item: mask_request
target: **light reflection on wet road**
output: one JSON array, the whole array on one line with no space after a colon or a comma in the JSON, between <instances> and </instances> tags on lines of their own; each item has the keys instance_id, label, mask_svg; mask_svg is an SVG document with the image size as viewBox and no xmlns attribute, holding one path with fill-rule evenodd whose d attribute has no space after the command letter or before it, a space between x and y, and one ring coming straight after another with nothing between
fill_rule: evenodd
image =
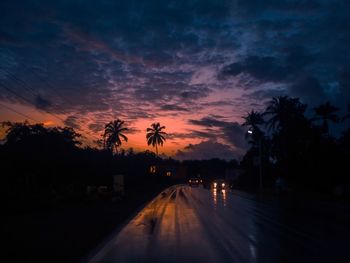
<instances>
[{"instance_id":1,"label":"light reflection on wet road","mask_svg":"<svg viewBox=\"0 0 350 263\"><path fill-rule=\"evenodd\" d=\"M345 233L344 238L334 231L343 231L343 226L338 227L328 224L316 217L294 218L278 205L258 202L247 195L243 195L224 190L216 191L204 189L200 187L194 188L184 185L180 185L169 188L163 192L150 203L100 250L87 262L95 262L346 262L347 252L342 249L342 245L346 246Z\"/></svg>"}]
</instances>

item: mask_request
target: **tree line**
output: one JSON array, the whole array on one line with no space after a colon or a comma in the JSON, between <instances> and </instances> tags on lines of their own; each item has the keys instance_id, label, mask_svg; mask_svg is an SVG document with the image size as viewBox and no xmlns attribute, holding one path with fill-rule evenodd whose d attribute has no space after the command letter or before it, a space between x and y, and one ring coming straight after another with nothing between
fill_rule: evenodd
<instances>
[{"instance_id":1,"label":"tree line","mask_svg":"<svg viewBox=\"0 0 350 263\"><path fill-rule=\"evenodd\" d=\"M348 162L350 158L350 130L349 126L350 114L350 103L348 107L348 112L342 117L338 115L340 109L328 102L320 105L312 109L313 116L306 117L307 104L302 103L299 98L293 98L286 96L279 96L271 99L263 111L252 110L243 117L244 121L242 125L248 127L247 140L251 146L242 160L241 165L247 172L244 184L258 185L257 170L260 162L263 172L265 187L272 187L276 177L284 177L291 188L336 193L340 195L349 194L349 175ZM330 134L330 123L337 124L342 123L346 128L338 139ZM254 163L258 157L260 161Z\"/></svg>"},{"instance_id":2,"label":"tree line","mask_svg":"<svg viewBox=\"0 0 350 263\"><path fill-rule=\"evenodd\" d=\"M117 119L106 124L103 134L103 149L81 146L81 135L71 128L65 127L46 127L42 124L2 122L6 130L5 142L0 145L1 178L2 182L1 193L9 203L32 202L30 203L53 202L59 199L82 198L87 185L111 185L111 174L124 174L128 185L134 185L129 190L140 189L163 183L161 178L150 178L149 173L150 166L160 164L176 166L182 163L176 160L160 158L158 154L158 147L163 145L166 140L165 126L154 122L146 131L145 139L147 143L155 148L155 153L149 151L139 152L120 150L121 143L128 140L127 135L128 129L123 120ZM259 187L259 168L263 173L263 188L272 188L277 177L284 177L292 189L345 195L349 196L350 179L348 175L348 162L350 158L350 105L346 115L338 116L339 109L328 102L313 109L313 116L307 117L307 106L297 98L284 96L272 98L262 112L253 110L245 116L242 125L247 127L250 132L245 136L251 146L240 162L234 160L230 162L216 159L204 161L183 161L183 165L187 166L188 176L202 175L208 178L225 174L226 168L245 171L234 187L253 189ZM330 123L344 123L345 130L339 138L333 137L330 132Z\"/></svg>"},{"instance_id":3,"label":"tree line","mask_svg":"<svg viewBox=\"0 0 350 263\"><path fill-rule=\"evenodd\" d=\"M118 149L127 137L124 133L128 131L122 120L116 120L107 124L103 133L104 143L104 149L93 148L88 146L83 147L81 142L82 136L72 128L64 127L46 127L42 124L31 124L27 122L19 123L3 122L2 126L6 129L4 142L0 145L0 161L2 185L0 189L1 195L5 201L5 208L14 209L20 207L24 209L30 209L37 207L50 206L55 203L70 202L76 200L85 200L87 185L105 185L110 187L112 183L112 175L124 174L127 194L138 193L148 190L157 189L169 183L168 179L149 176L149 166L157 164L166 164L173 165L179 163L171 159L163 159L158 156L158 146L163 144L166 138L165 127L156 122L148 129L146 137L148 144L155 147L156 153L150 151L134 152L133 149L125 150Z\"/></svg>"}]
</instances>

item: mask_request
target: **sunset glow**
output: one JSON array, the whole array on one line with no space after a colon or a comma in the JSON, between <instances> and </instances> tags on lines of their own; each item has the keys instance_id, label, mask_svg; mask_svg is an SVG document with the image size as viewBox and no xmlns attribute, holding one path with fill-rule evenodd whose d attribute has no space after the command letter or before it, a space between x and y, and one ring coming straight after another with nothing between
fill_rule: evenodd
<instances>
[{"instance_id":1,"label":"sunset glow","mask_svg":"<svg viewBox=\"0 0 350 263\"><path fill-rule=\"evenodd\" d=\"M335 7L330 0L314 5L278 4L274 2L258 11L250 1L206 1L200 5L195 1L171 1L166 3L155 1L125 2L121 3L86 1L76 3L69 1L60 1L56 3L26 1L20 4L9 2L1 5L3 26L0 31L0 121L39 122L47 126L69 126L82 134L83 145L96 146L102 135L105 124L116 119L124 120L129 129L127 142L121 146L125 149L132 148L137 151L154 150L146 144L145 131L154 121L165 125L169 137L159 153L181 159L196 158L241 158L248 148L245 139L246 130L241 126L242 116L253 108L258 110L263 108L267 100L274 96L286 95L299 97L312 107L328 99L344 110L349 97L349 63L348 47L342 36L348 36L347 27L337 26L349 24L346 2ZM336 18L327 11L336 7Z\"/></svg>"}]
</instances>

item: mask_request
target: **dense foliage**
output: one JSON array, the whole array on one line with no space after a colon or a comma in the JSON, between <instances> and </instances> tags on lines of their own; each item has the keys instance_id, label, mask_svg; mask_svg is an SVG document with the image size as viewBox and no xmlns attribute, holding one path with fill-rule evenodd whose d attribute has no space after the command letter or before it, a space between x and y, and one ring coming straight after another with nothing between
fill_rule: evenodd
<instances>
[{"instance_id":1,"label":"dense foliage","mask_svg":"<svg viewBox=\"0 0 350 263\"><path fill-rule=\"evenodd\" d=\"M327 102L313 109L314 116L306 117L307 105L300 102L298 98L283 96L273 98L268 104L264 112L252 111L245 116L243 125L247 126L253 131L249 139L251 147L244 157L241 165L246 171L246 175L243 179L243 185L257 185L257 165L253 163L259 154L259 144L261 148L263 172L266 187L272 187L276 177L284 177L288 182L291 188L310 191L317 191L327 193L336 193L340 195L349 194L349 175L348 162L350 158L350 149L349 145L350 137L348 114L341 118L336 113L340 110ZM329 134L329 122L343 125L346 129L338 139ZM342 124L338 121L342 119ZM263 122L260 117L264 118Z\"/></svg>"},{"instance_id":2,"label":"dense foliage","mask_svg":"<svg viewBox=\"0 0 350 263\"><path fill-rule=\"evenodd\" d=\"M290 189L312 192L321 192L341 196L349 196L350 182L348 164L350 157L350 143L349 112L343 116L337 116L338 109L328 102L313 109L314 116L306 117L307 106L296 98L284 97L276 97L271 100L263 112L251 111L245 116L243 125L248 128L247 138L251 146L239 164L235 159L230 162L217 159L198 161L185 161L181 162L171 159L163 159L149 151L135 153L132 149L115 151L120 144L126 130L121 121L109 123L106 127L109 132L105 133L105 147L101 149L87 147L83 148L80 141L81 136L71 128L63 127L47 128L40 124L18 123L5 122L1 124L6 128L6 138L0 146L1 174L2 185L1 193L10 206L26 203L40 205L65 200L83 199L88 185L112 185L112 175L121 174L125 175L127 187L133 190L152 185L164 183L164 177L150 176L150 167L156 165L167 167L181 166L186 168L187 177L200 175L203 179L210 180L216 177L224 177L227 170L236 170L241 175L235 183L235 187L257 189L259 185L259 172L262 171L264 189L272 189L277 178L282 176L287 181ZM343 124L344 130L339 138L330 135L330 122Z\"/></svg>"},{"instance_id":3,"label":"dense foliage","mask_svg":"<svg viewBox=\"0 0 350 263\"><path fill-rule=\"evenodd\" d=\"M157 157L154 153L147 151L135 154L131 149L127 152L122 150L117 154L109 149L99 149L87 147L82 148L79 140L81 136L70 128L47 128L40 124L31 125L26 123L2 123L7 130L4 143L0 146L2 193L9 205L21 205L28 206L49 204L53 202L65 200L80 200L85 197L87 185L98 186L104 185L111 188L112 180L112 175L124 174L127 188L132 186L136 189L138 185L160 184L164 183L161 178L149 178L149 166L170 161Z\"/></svg>"}]
</instances>

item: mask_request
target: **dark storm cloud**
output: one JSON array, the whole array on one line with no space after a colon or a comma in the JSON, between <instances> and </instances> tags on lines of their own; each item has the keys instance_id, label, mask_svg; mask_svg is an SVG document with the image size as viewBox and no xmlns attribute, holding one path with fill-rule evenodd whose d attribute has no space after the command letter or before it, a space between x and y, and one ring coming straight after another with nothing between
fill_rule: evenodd
<instances>
[{"instance_id":1,"label":"dark storm cloud","mask_svg":"<svg viewBox=\"0 0 350 263\"><path fill-rule=\"evenodd\" d=\"M226 125L223 129L224 134L228 142L236 147L237 151L240 149L240 153L243 153L248 147L248 145L245 139L246 129L243 128L239 123L235 122L234 123L230 123Z\"/></svg>"},{"instance_id":2,"label":"dark storm cloud","mask_svg":"<svg viewBox=\"0 0 350 263\"><path fill-rule=\"evenodd\" d=\"M292 96L301 97L304 101L308 102L312 102L312 100L314 104L316 102L320 103L326 99L326 96L324 91L318 79L314 77L307 76L295 81L295 83L290 86L289 91L290 92Z\"/></svg>"},{"instance_id":3,"label":"dark storm cloud","mask_svg":"<svg viewBox=\"0 0 350 263\"><path fill-rule=\"evenodd\" d=\"M238 159L241 153L238 153L228 145L219 143L214 141L209 140L196 144L190 144L186 146L184 150L180 150L176 153L175 158L182 159L189 159L206 160L214 158L219 158L227 160L230 160L235 158Z\"/></svg>"},{"instance_id":4,"label":"dark storm cloud","mask_svg":"<svg viewBox=\"0 0 350 263\"><path fill-rule=\"evenodd\" d=\"M290 88L289 95L305 96L304 100L309 101L312 94L321 96L314 104L322 100L330 99L341 104L350 99L350 95L340 88L340 80L339 70L349 64L350 58L349 54L346 50L350 42L350 31L348 25L350 21L349 13L350 9L350 2L344 1L238 1L235 15L242 21L241 28L249 32L249 36L245 52L236 58L234 62L223 67L221 74L235 76L246 74L259 81L257 83L279 82ZM312 79L320 85L312 84L314 90L304 84L306 79Z\"/></svg>"},{"instance_id":5,"label":"dark storm cloud","mask_svg":"<svg viewBox=\"0 0 350 263\"><path fill-rule=\"evenodd\" d=\"M308 13L317 11L321 6L321 1L313 0L267 0L263 1L255 0L238 0L235 1L240 12L246 15L257 15L255 13L269 10L280 11L292 12L303 13Z\"/></svg>"},{"instance_id":6,"label":"dark storm cloud","mask_svg":"<svg viewBox=\"0 0 350 263\"><path fill-rule=\"evenodd\" d=\"M203 139L214 138L216 135L216 131L212 131L208 130L204 131L191 130L188 132L182 132L184 133L178 132L168 133L168 137L167 135L168 140L181 139L199 139L197 138Z\"/></svg>"},{"instance_id":7,"label":"dark storm cloud","mask_svg":"<svg viewBox=\"0 0 350 263\"><path fill-rule=\"evenodd\" d=\"M103 132L106 124L109 123L112 118L105 118L105 120L101 120L101 118L99 121L92 123L90 123L87 128L93 132L98 133L102 135ZM127 133L129 134L133 134L141 132L141 130L137 128L133 127L130 126L129 123L126 123L126 126L128 129ZM95 118L92 120L95 121Z\"/></svg>"},{"instance_id":8,"label":"dark storm cloud","mask_svg":"<svg viewBox=\"0 0 350 263\"><path fill-rule=\"evenodd\" d=\"M51 102L44 98L39 95L37 97L36 95L35 101L35 105L38 109L45 110L49 110L49 109L51 106L52 105Z\"/></svg>"},{"instance_id":9,"label":"dark storm cloud","mask_svg":"<svg viewBox=\"0 0 350 263\"><path fill-rule=\"evenodd\" d=\"M101 124L91 123L93 124L89 124L88 127L91 131L95 132L99 132L103 131L105 125Z\"/></svg>"},{"instance_id":10,"label":"dark storm cloud","mask_svg":"<svg viewBox=\"0 0 350 263\"><path fill-rule=\"evenodd\" d=\"M190 111L186 108L173 104L164 104L166 105L161 105L161 109L167 111L182 111L186 112Z\"/></svg>"},{"instance_id":11,"label":"dark storm cloud","mask_svg":"<svg viewBox=\"0 0 350 263\"><path fill-rule=\"evenodd\" d=\"M225 75L231 75L236 76L242 73L245 73L250 75L253 77L262 81L279 81L286 77L287 72L282 66L277 64L275 57L265 56L267 57L250 56L243 61L234 63L230 65L224 67L222 73Z\"/></svg>"},{"instance_id":12,"label":"dark storm cloud","mask_svg":"<svg viewBox=\"0 0 350 263\"><path fill-rule=\"evenodd\" d=\"M201 126L206 129L210 128L210 130L205 130L201 132L202 136L207 139L214 141L221 138L223 139L230 145L235 148L236 154L242 153L246 150L248 146L245 140L246 129L242 127L239 123L235 122L230 122L218 119L212 116L208 116L198 120L189 120L190 124Z\"/></svg>"},{"instance_id":13,"label":"dark storm cloud","mask_svg":"<svg viewBox=\"0 0 350 263\"><path fill-rule=\"evenodd\" d=\"M292 47L285 47L279 55L278 57L270 56L258 56L252 55L247 57L242 61L233 63L224 67L221 73L224 75L229 75L236 76L240 74L248 74L252 77L262 82L272 82L293 81L293 78L302 72L304 68L313 61L312 55L306 52L305 48L298 46L294 46Z\"/></svg>"},{"instance_id":14,"label":"dark storm cloud","mask_svg":"<svg viewBox=\"0 0 350 263\"><path fill-rule=\"evenodd\" d=\"M65 125L73 128L78 129L80 128L80 125L78 124L79 120L79 118L80 117L76 116L71 115L73 116L68 116L64 122Z\"/></svg>"},{"instance_id":15,"label":"dark storm cloud","mask_svg":"<svg viewBox=\"0 0 350 263\"><path fill-rule=\"evenodd\" d=\"M227 125L227 122L219 120L210 116L211 117L205 117L201 119L197 120L189 120L189 123L200 126L209 127L223 127Z\"/></svg>"}]
</instances>

